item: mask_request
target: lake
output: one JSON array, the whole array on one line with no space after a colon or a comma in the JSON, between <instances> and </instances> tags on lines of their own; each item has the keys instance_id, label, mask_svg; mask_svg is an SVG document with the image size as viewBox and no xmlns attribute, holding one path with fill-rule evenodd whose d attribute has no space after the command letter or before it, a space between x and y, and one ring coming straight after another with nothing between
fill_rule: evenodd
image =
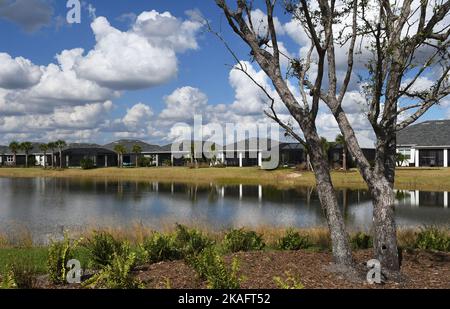
<instances>
[{"instance_id":1,"label":"lake","mask_svg":"<svg viewBox=\"0 0 450 309\"><path fill-rule=\"evenodd\" d=\"M30 232L36 240L43 240L56 235L60 235L64 229L82 229L88 227L128 227L137 223L157 229L165 227L176 222L219 230L232 227L274 227L278 228L297 227L325 227L325 221L315 190L308 187L282 190L266 186L235 185L223 186L213 184L204 186L188 184L99 180L89 180L54 178L0 178L0 232L10 234L17 230L24 229ZM397 191L396 219L400 227L413 227L427 225L450 225L449 192ZM346 224L350 229L370 230L372 209L369 193L364 190L339 190L338 195L344 213Z\"/></svg>"}]
</instances>

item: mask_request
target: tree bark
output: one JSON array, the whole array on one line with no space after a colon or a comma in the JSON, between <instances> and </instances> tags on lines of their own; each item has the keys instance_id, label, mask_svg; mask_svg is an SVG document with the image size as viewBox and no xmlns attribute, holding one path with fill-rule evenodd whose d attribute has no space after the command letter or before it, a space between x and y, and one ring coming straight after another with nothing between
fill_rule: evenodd
<instances>
[{"instance_id":1,"label":"tree bark","mask_svg":"<svg viewBox=\"0 0 450 309\"><path fill-rule=\"evenodd\" d=\"M344 149L343 147L343 170L346 171L347 171L347 150L345 145L343 145Z\"/></svg>"},{"instance_id":2,"label":"tree bark","mask_svg":"<svg viewBox=\"0 0 450 309\"><path fill-rule=\"evenodd\" d=\"M347 233L346 234L345 226L342 214L340 210L335 190L332 184L330 173L329 165L328 161L324 155L321 146L320 138L315 130L304 130L304 134L309 146L316 151L311 151L311 163L313 167L317 186L317 190L321 205L326 217L327 223L330 233L332 245L333 258L336 264L349 266L353 265L353 261Z\"/></svg>"},{"instance_id":3,"label":"tree bark","mask_svg":"<svg viewBox=\"0 0 450 309\"><path fill-rule=\"evenodd\" d=\"M374 202L373 203L374 244L374 251L376 259L380 261L383 273L390 277L397 275L400 269L397 245L397 240L395 219L394 206L395 199L393 190L391 186L385 179L377 180L377 187L372 190L371 191Z\"/></svg>"}]
</instances>

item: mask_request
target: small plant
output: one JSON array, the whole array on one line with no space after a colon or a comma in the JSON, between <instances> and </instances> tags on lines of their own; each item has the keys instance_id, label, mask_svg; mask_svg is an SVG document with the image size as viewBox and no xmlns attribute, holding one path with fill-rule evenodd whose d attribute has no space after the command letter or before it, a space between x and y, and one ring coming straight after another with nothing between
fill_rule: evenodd
<instances>
[{"instance_id":1,"label":"small plant","mask_svg":"<svg viewBox=\"0 0 450 309\"><path fill-rule=\"evenodd\" d=\"M224 238L223 245L226 250L230 252L248 251L257 250L261 250L266 246L261 235L253 231L247 231L243 229L234 229L227 233Z\"/></svg>"},{"instance_id":2,"label":"small plant","mask_svg":"<svg viewBox=\"0 0 450 309\"><path fill-rule=\"evenodd\" d=\"M95 167L94 161L92 159L88 158L84 158L80 160L80 164L81 168L85 170L92 169Z\"/></svg>"},{"instance_id":3,"label":"small plant","mask_svg":"<svg viewBox=\"0 0 450 309\"><path fill-rule=\"evenodd\" d=\"M286 279L284 280L280 277L274 277L273 279L278 287L278 288L283 289L303 289L304 285L288 271L286 273L285 271Z\"/></svg>"},{"instance_id":4,"label":"small plant","mask_svg":"<svg viewBox=\"0 0 450 309\"><path fill-rule=\"evenodd\" d=\"M20 259L17 261L15 261L7 268L8 270L5 275L6 281L5 280L6 287L12 288L25 289L31 289L35 287L36 282L37 268L33 265L31 260L24 259Z\"/></svg>"},{"instance_id":5,"label":"small plant","mask_svg":"<svg viewBox=\"0 0 450 309\"><path fill-rule=\"evenodd\" d=\"M195 255L201 253L204 249L213 245L215 243L211 239L198 230L194 229L189 229L183 225L177 224L176 226L175 241L176 245L181 251L184 257L191 255Z\"/></svg>"},{"instance_id":6,"label":"small plant","mask_svg":"<svg viewBox=\"0 0 450 309\"><path fill-rule=\"evenodd\" d=\"M88 250L90 258L91 265L96 268L101 268L111 264L113 258L114 252L120 253L122 245L120 241L116 240L111 234L104 232L95 232L93 236L89 239L87 241L84 245Z\"/></svg>"},{"instance_id":7,"label":"small plant","mask_svg":"<svg viewBox=\"0 0 450 309\"><path fill-rule=\"evenodd\" d=\"M281 250L295 250L306 249L312 247L313 245L308 236L304 235L302 235L298 232L297 232L292 229L288 229L283 237L278 240L277 244L277 248Z\"/></svg>"},{"instance_id":8,"label":"small plant","mask_svg":"<svg viewBox=\"0 0 450 309\"><path fill-rule=\"evenodd\" d=\"M197 272L201 278L207 280L207 287L210 289L239 289L244 278L238 275L239 267L238 259L234 258L229 269L226 265L223 258L214 247L211 247L206 249L200 254L196 256L192 256L188 258L188 262Z\"/></svg>"},{"instance_id":9,"label":"small plant","mask_svg":"<svg viewBox=\"0 0 450 309\"><path fill-rule=\"evenodd\" d=\"M119 252L114 252L113 257L110 264L105 266L102 270L85 282L82 286L93 288L122 289L134 289L143 287L141 282L133 277L131 272L136 263L136 253L131 251L128 243L123 243Z\"/></svg>"},{"instance_id":10,"label":"small plant","mask_svg":"<svg viewBox=\"0 0 450 309\"><path fill-rule=\"evenodd\" d=\"M159 233L155 232L149 237L145 239L142 246L149 262L154 263L167 260L176 260L182 258L182 254L176 244L175 237L171 235L166 235Z\"/></svg>"},{"instance_id":11,"label":"small plant","mask_svg":"<svg viewBox=\"0 0 450 309\"><path fill-rule=\"evenodd\" d=\"M2 275L1 289L17 289L18 287L17 283L16 283L13 271L10 269L9 269Z\"/></svg>"},{"instance_id":12,"label":"small plant","mask_svg":"<svg viewBox=\"0 0 450 309\"><path fill-rule=\"evenodd\" d=\"M443 230L436 227L427 227L421 229L421 231L417 233L416 245L417 249L442 251L446 252L450 251L450 235Z\"/></svg>"},{"instance_id":13,"label":"small plant","mask_svg":"<svg viewBox=\"0 0 450 309\"><path fill-rule=\"evenodd\" d=\"M372 247L373 247L373 240L371 236L363 232L359 232L357 233L351 237L350 242L351 244L353 249L368 249Z\"/></svg>"},{"instance_id":14,"label":"small plant","mask_svg":"<svg viewBox=\"0 0 450 309\"><path fill-rule=\"evenodd\" d=\"M50 277L51 281L56 284L61 284L66 282L67 268L67 262L73 258L73 252L76 247L81 240L75 241L71 241L67 233L64 233L64 240L57 242L52 242L49 248L48 253L48 258L47 262L48 270Z\"/></svg>"}]
</instances>

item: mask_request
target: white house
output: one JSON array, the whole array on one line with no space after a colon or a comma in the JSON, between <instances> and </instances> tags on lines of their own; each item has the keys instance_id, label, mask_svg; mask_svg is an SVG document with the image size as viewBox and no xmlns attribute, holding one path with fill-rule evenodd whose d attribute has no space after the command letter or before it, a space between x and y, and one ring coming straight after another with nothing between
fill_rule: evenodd
<instances>
[{"instance_id":1,"label":"white house","mask_svg":"<svg viewBox=\"0 0 450 309\"><path fill-rule=\"evenodd\" d=\"M406 159L407 159L403 166L422 167L450 167L450 161L449 153L450 147L450 120L438 120L434 121L428 121L410 126L398 132L397 137L397 153L401 153L405 155Z\"/></svg>"}]
</instances>

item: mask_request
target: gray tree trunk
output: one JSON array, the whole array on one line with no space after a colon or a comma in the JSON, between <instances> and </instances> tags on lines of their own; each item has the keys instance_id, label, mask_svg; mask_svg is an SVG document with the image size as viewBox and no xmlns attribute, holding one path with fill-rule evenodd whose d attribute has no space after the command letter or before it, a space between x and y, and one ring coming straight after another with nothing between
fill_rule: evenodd
<instances>
[{"instance_id":1,"label":"gray tree trunk","mask_svg":"<svg viewBox=\"0 0 450 309\"><path fill-rule=\"evenodd\" d=\"M351 266L353 262L352 256L347 233L346 234L345 226L342 214L340 210L335 190L332 184L328 160L326 158L323 153L319 136L316 131L304 130L304 134L308 144L315 151L311 151L311 163L313 167L317 186L317 190L321 205L326 217L328 227L330 232L333 256L336 264Z\"/></svg>"}]
</instances>

